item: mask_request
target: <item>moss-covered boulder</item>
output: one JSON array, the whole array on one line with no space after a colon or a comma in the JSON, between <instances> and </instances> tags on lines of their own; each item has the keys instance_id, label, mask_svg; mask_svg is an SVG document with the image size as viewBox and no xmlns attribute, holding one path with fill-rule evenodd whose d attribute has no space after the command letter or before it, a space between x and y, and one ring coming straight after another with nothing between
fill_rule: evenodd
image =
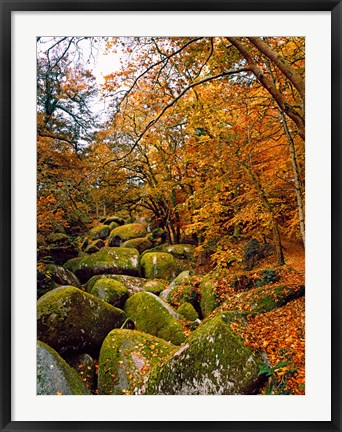
<instances>
[{"instance_id":1,"label":"moss-covered boulder","mask_svg":"<svg viewBox=\"0 0 342 432\"><path fill-rule=\"evenodd\" d=\"M208 317L211 313L218 305L215 293L216 283L215 279L208 275L203 278L199 288L200 292L200 306L203 317Z\"/></svg>"},{"instance_id":2,"label":"moss-covered boulder","mask_svg":"<svg viewBox=\"0 0 342 432\"><path fill-rule=\"evenodd\" d=\"M149 280L144 284L143 289L145 291L150 292L158 296L162 292L165 290L165 286L161 281L155 280Z\"/></svg>"},{"instance_id":3,"label":"moss-covered boulder","mask_svg":"<svg viewBox=\"0 0 342 432\"><path fill-rule=\"evenodd\" d=\"M164 279L169 280L175 278L178 272L177 263L175 259L171 254L162 252L149 252L145 253L141 259L141 264L142 272L143 276L149 279Z\"/></svg>"},{"instance_id":4,"label":"moss-covered boulder","mask_svg":"<svg viewBox=\"0 0 342 432\"><path fill-rule=\"evenodd\" d=\"M37 341L37 395L88 395L90 393L86 386L80 377L71 366L69 366L63 358L53 349L41 341Z\"/></svg>"},{"instance_id":5,"label":"moss-covered boulder","mask_svg":"<svg viewBox=\"0 0 342 432\"><path fill-rule=\"evenodd\" d=\"M72 358L67 359L67 363L76 371L87 388L91 392L95 391L96 385L96 368L94 360L89 354L81 354L70 357Z\"/></svg>"},{"instance_id":6,"label":"moss-covered boulder","mask_svg":"<svg viewBox=\"0 0 342 432\"><path fill-rule=\"evenodd\" d=\"M87 353L96 356L106 335L113 329L120 327L124 322L126 317L123 311L112 306L100 299L75 287L67 286L62 286L51 291L40 298L37 303L37 329L38 339L44 342L53 348L62 355L66 354Z\"/></svg>"},{"instance_id":7,"label":"moss-covered boulder","mask_svg":"<svg viewBox=\"0 0 342 432\"><path fill-rule=\"evenodd\" d=\"M101 279L110 279L118 281L124 285L128 290L129 295L131 295L141 291L143 291L144 284L147 282L147 279L143 278L136 277L124 275L96 275L89 279L89 280L86 284L86 288L87 292L91 292L96 282Z\"/></svg>"},{"instance_id":8,"label":"moss-covered boulder","mask_svg":"<svg viewBox=\"0 0 342 432\"><path fill-rule=\"evenodd\" d=\"M62 233L52 233L47 239L47 245L39 249L38 254L40 260L40 258L46 262L50 262L58 265L62 265L68 260L78 256L79 252L77 247L70 239L66 234Z\"/></svg>"},{"instance_id":9,"label":"moss-covered boulder","mask_svg":"<svg viewBox=\"0 0 342 432\"><path fill-rule=\"evenodd\" d=\"M99 298L116 307L121 308L125 305L124 304L128 297L128 290L121 282L108 278L98 279L95 284L91 291L91 295L92 294Z\"/></svg>"},{"instance_id":10,"label":"moss-covered boulder","mask_svg":"<svg viewBox=\"0 0 342 432\"><path fill-rule=\"evenodd\" d=\"M173 351L177 348L162 339L137 331L117 329L110 332L104 341L100 352L98 376L98 384L99 394L112 395L132 394L138 392L143 383L143 379L152 367L158 364Z\"/></svg>"},{"instance_id":11,"label":"moss-covered boulder","mask_svg":"<svg viewBox=\"0 0 342 432\"><path fill-rule=\"evenodd\" d=\"M158 297L151 293L147 292L139 292L128 299L125 304L125 311L128 317L134 321L137 329L158 337L177 345L181 344L185 339L184 329L178 319L179 317L169 306Z\"/></svg>"},{"instance_id":12,"label":"moss-covered boulder","mask_svg":"<svg viewBox=\"0 0 342 432\"><path fill-rule=\"evenodd\" d=\"M170 283L169 287L164 290L160 295L160 297L175 306L179 305L186 302L191 303L195 308L199 309L199 284L202 277L191 275L189 271L183 271Z\"/></svg>"},{"instance_id":13,"label":"moss-covered boulder","mask_svg":"<svg viewBox=\"0 0 342 432\"><path fill-rule=\"evenodd\" d=\"M145 237L147 233L147 227L145 223L134 223L123 225L113 229L110 233L110 236L108 240L110 246L119 246L125 241L137 238Z\"/></svg>"},{"instance_id":14,"label":"moss-covered boulder","mask_svg":"<svg viewBox=\"0 0 342 432\"><path fill-rule=\"evenodd\" d=\"M139 276L140 272L139 259L139 254L136 249L124 248L115 248L105 247L98 252L70 260L65 264L65 268L75 273L82 283L87 282L92 276L102 274L124 274L134 276Z\"/></svg>"},{"instance_id":15,"label":"moss-covered boulder","mask_svg":"<svg viewBox=\"0 0 342 432\"><path fill-rule=\"evenodd\" d=\"M112 223L116 223L118 227L119 226L124 225L125 221L124 219L119 216L114 215L112 216L103 218L99 221L101 222L105 225L111 225Z\"/></svg>"},{"instance_id":16,"label":"moss-covered boulder","mask_svg":"<svg viewBox=\"0 0 342 432\"><path fill-rule=\"evenodd\" d=\"M248 348L244 346L243 340L233 332L220 316L215 317L201 324L189 337L185 344L166 361L162 364L153 368L143 390L143 394L170 395L240 395L255 394L265 378L258 375L259 368L263 361Z\"/></svg>"},{"instance_id":17,"label":"moss-covered boulder","mask_svg":"<svg viewBox=\"0 0 342 432\"><path fill-rule=\"evenodd\" d=\"M180 305L177 310L178 314L182 316L181 317L188 321L194 321L199 318L198 315L197 311L195 309L192 304L185 302Z\"/></svg>"},{"instance_id":18,"label":"moss-covered boulder","mask_svg":"<svg viewBox=\"0 0 342 432\"><path fill-rule=\"evenodd\" d=\"M140 253L153 247L153 245L149 239L145 237L141 238L137 238L129 240L126 241L121 244L122 247L134 248L138 250L139 252Z\"/></svg>"},{"instance_id":19,"label":"moss-covered boulder","mask_svg":"<svg viewBox=\"0 0 342 432\"><path fill-rule=\"evenodd\" d=\"M165 245L163 249L164 249L164 251L172 254L175 258L184 259L189 259L193 257L194 250L194 246L189 244L174 244L172 245Z\"/></svg>"},{"instance_id":20,"label":"moss-covered boulder","mask_svg":"<svg viewBox=\"0 0 342 432\"><path fill-rule=\"evenodd\" d=\"M110 232L110 230L108 226L106 225L99 225L89 230L88 235L92 240L101 239L105 239L109 236Z\"/></svg>"},{"instance_id":21,"label":"moss-covered boulder","mask_svg":"<svg viewBox=\"0 0 342 432\"><path fill-rule=\"evenodd\" d=\"M81 286L80 282L76 276L70 271L66 269L61 266L50 264L38 263L37 270L37 297L40 297L49 291L59 286L64 285L71 285L77 287Z\"/></svg>"}]
</instances>

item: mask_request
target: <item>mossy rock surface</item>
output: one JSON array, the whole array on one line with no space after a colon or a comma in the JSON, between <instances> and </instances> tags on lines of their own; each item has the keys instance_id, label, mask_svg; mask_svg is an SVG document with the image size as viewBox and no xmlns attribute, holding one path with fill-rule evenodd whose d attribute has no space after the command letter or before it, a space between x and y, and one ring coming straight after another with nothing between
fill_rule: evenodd
<instances>
[{"instance_id":1,"label":"mossy rock surface","mask_svg":"<svg viewBox=\"0 0 342 432\"><path fill-rule=\"evenodd\" d=\"M63 243L61 242L69 241L69 240L68 236L64 233L58 232L57 232L50 234L47 238L47 242L50 244Z\"/></svg>"},{"instance_id":2,"label":"mossy rock surface","mask_svg":"<svg viewBox=\"0 0 342 432\"><path fill-rule=\"evenodd\" d=\"M87 353L96 356L106 335L113 329L120 327L124 322L126 318L125 313L121 310L112 306L100 299L75 287L67 286L62 286L51 291L40 298L37 303L37 327L38 339L44 342L53 348L62 355L66 354Z\"/></svg>"},{"instance_id":3,"label":"mossy rock surface","mask_svg":"<svg viewBox=\"0 0 342 432\"><path fill-rule=\"evenodd\" d=\"M92 240L102 239L106 239L109 235L110 234L110 230L108 226L106 225L99 225L89 230L88 235Z\"/></svg>"},{"instance_id":4,"label":"mossy rock surface","mask_svg":"<svg viewBox=\"0 0 342 432\"><path fill-rule=\"evenodd\" d=\"M99 394L110 395L117 395L138 393L143 383L143 379L152 367L158 364L172 352L177 348L162 339L134 330L117 329L110 332L104 341L100 352L98 376L98 382Z\"/></svg>"},{"instance_id":5,"label":"mossy rock surface","mask_svg":"<svg viewBox=\"0 0 342 432\"><path fill-rule=\"evenodd\" d=\"M92 294L99 298L116 307L121 308L125 305L124 304L128 297L128 289L119 281L107 278L103 278L96 281L94 286L91 291L91 295Z\"/></svg>"},{"instance_id":6,"label":"mossy rock surface","mask_svg":"<svg viewBox=\"0 0 342 432\"><path fill-rule=\"evenodd\" d=\"M214 279L210 278L212 277L208 275L203 278L199 288L200 292L200 306L203 317L208 317L215 309L218 305L215 294L216 283Z\"/></svg>"},{"instance_id":7,"label":"mossy rock surface","mask_svg":"<svg viewBox=\"0 0 342 432\"><path fill-rule=\"evenodd\" d=\"M244 346L243 340L233 332L220 316L215 317L201 324L189 337L185 343L162 364L153 368L143 389L143 394L156 395L240 395L255 394L264 380L264 376L258 376L259 367L262 363L261 359L252 353L250 349Z\"/></svg>"},{"instance_id":8,"label":"mossy rock surface","mask_svg":"<svg viewBox=\"0 0 342 432\"><path fill-rule=\"evenodd\" d=\"M134 276L140 276L139 254L136 249L126 248L114 248L106 247L91 255L84 256L70 260L65 264L65 268L75 273L82 283L87 282L93 275L108 274L124 274Z\"/></svg>"},{"instance_id":9,"label":"mossy rock surface","mask_svg":"<svg viewBox=\"0 0 342 432\"><path fill-rule=\"evenodd\" d=\"M101 221L104 225L109 225L114 222L119 226L124 225L125 221L124 219L119 216L113 215L113 216L102 218Z\"/></svg>"},{"instance_id":10,"label":"mossy rock surface","mask_svg":"<svg viewBox=\"0 0 342 432\"><path fill-rule=\"evenodd\" d=\"M178 314L182 316L185 320L190 321L194 321L199 318L198 315L197 311L195 309L192 304L185 302L180 305L177 310Z\"/></svg>"},{"instance_id":11,"label":"mossy rock surface","mask_svg":"<svg viewBox=\"0 0 342 432\"><path fill-rule=\"evenodd\" d=\"M179 318L178 314L174 311L164 302L158 297L151 293L145 292L139 292L128 299L125 304L125 310L127 317L132 319L135 323L137 329L163 339L177 345L181 344L185 339L184 328L177 318Z\"/></svg>"},{"instance_id":12,"label":"mossy rock surface","mask_svg":"<svg viewBox=\"0 0 342 432\"><path fill-rule=\"evenodd\" d=\"M165 290L165 286L161 281L155 280L149 280L144 284L143 289L145 291L150 292L158 296L162 292Z\"/></svg>"},{"instance_id":13,"label":"mossy rock surface","mask_svg":"<svg viewBox=\"0 0 342 432\"><path fill-rule=\"evenodd\" d=\"M123 275L108 275L98 275L91 277L86 284L86 288L87 292L91 292L96 282L101 279L110 279L115 280L120 282L128 289L129 295L132 295L143 290L144 285L148 280L144 278L135 277L131 276Z\"/></svg>"},{"instance_id":14,"label":"mossy rock surface","mask_svg":"<svg viewBox=\"0 0 342 432\"><path fill-rule=\"evenodd\" d=\"M141 264L142 272L143 276L149 279L162 279L169 280L175 278L177 274L178 270L177 264L175 258L171 254L162 252L148 252L143 255L141 259Z\"/></svg>"},{"instance_id":15,"label":"mossy rock surface","mask_svg":"<svg viewBox=\"0 0 342 432\"><path fill-rule=\"evenodd\" d=\"M165 245L163 248L164 251L170 253L176 258L185 259L189 259L193 257L194 250L194 246L189 244L175 244L171 245Z\"/></svg>"},{"instance_id":16,"label":"mossy rock surface","mask_svg":"<svg viewBox=\"0 0 342 432\"><path fill-rule=\"evenodd\" d=\"M49 291L59 286L64 285L71 285L77 287L81 287L80 282L76 276L70 271L61 266L50 264L39 263L37 267L37 297L40 297Z\"/></svg>"},{"instance_id":17,"label":"mossy rock surface","mask_svg":"<svg viewBox=\"0 0 342 432\"><path fill-rule=\"evenodd\" d=\"M129 240L126 241L121 244L122 247L134 248L136 249L141 253L146 250L151 248L153 246L151 242L148 238L144 237L142 238L137 238Z\"/></svg>"},{"instance_id":18,"label":"mossy rock surface","mask_svg":"<svg viewBox=\"0 0 342 432\"><path fill-rule=\"evenodd\" d=\"M137 238L145 237L147 233L147 227L145 223L133 223L129 224L123 225L113 229L110 233L109 241L109 245L114 247L115 246L119 246L125 241Z\"/></svg>"},{"instance_id":19,"label":"mossy rock surface","mask_svg":"<svg viewBox=\"0 0 342 432\"><path fill-rule=\"evenodd\" d=\"M110 231L111 231L115 228L119 226L120 226L117 222L113 221L108 224Z\"/></svg>"},{"instance_id":20,"label":"mossy rock surface","mask_svg":"<svg viewBox=\"0 0 342 432\"><path fill-rule=\"evenodd\" d=\"M37 395L88 395L90 393L83 381L73 368L67 364L65 360L52 348L41 341L37 341Z\"/></svg>"}]
</instances>

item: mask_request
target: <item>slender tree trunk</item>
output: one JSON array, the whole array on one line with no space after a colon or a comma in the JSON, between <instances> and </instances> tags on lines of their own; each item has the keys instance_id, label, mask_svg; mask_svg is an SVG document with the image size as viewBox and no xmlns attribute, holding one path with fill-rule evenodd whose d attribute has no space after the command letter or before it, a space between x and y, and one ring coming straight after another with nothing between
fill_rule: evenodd
<instances>
[{"instance_id":1,"label":"slender tree trunk","mask_svg":"<svg viewBox=\"0 0 342 432\"><path fill-rule=\"evenodd\" d=\"M283 249L278 224L275 217L272 205L269 201L261 183L254 172L244 163L242 163L242 166L249 175L253 181L257 188L260 197L265 207L268 211L271 217L272 225L273 239L275 244L277 259L279 265L284 265L285 261L283 253Z\"/></svg>"},{"instance_id":2,"label":"slender tree trunk","mask_svg":"<svg viewBox=\"0 0 342 432\"><path fill-rule=\"evenodd\" d=\"M302 188L299 175L299 171L297 162L296 157L296 152L293 140L288 128L284 114L281 111L282 122L283 120L284 129L288 139L292 165L293 169L295 191L297 200L299 219L300 230L304 247L305 247L305 212L304 205L302 199Z\"/></svg>"}]
</instances>

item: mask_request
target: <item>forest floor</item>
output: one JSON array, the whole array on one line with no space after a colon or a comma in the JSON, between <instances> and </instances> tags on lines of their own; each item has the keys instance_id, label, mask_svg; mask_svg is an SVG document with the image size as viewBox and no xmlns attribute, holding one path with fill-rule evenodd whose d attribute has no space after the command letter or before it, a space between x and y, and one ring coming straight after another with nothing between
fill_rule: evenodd
<instances>
[{"instance_id":1,"label":"forest floor","mask_svg":"<svg viewBox=\"0 0 342 432\"><path fill-rule=\"evenodd\" d=\"M255 351L263 351L267 356L270 366L264 370L270 376L270 380L263 390L262 394L305 394L305 296L301 296L269 312L249 315L247 324L245 320L230 325L244 340L246 345L250 347ZM280 278L276 283L267 285L267 289L283 284L290 288L305 285L305 255L303 246L299 242L289 241L284 241L284 248L285 266L275 266L274 256L263 259L252 271L244 273L252 277L261 269L272 268L276 270ZM248 303L252 304L259 288L255 288L237 293L227 283L223 283L224 289L222 295L224 299L223 308L231 309L233 304L234 309L242 311L248 309Z\"/></svg>"}]
</instances>

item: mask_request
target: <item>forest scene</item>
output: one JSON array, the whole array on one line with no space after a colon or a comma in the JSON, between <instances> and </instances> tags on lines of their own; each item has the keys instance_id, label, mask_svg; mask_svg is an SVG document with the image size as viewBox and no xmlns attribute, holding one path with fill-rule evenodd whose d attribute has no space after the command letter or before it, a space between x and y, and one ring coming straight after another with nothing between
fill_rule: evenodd
<instances>
[{"instance_id":1,"label":"forest scene","mask_svg":"<svg viewBox=\"0 0 342 432\"><path fill-rule=\"evenodd\" d=\"M305 37L47 37L37 37L37 395L305 395Z\"/></svg>"}]
</instances>

